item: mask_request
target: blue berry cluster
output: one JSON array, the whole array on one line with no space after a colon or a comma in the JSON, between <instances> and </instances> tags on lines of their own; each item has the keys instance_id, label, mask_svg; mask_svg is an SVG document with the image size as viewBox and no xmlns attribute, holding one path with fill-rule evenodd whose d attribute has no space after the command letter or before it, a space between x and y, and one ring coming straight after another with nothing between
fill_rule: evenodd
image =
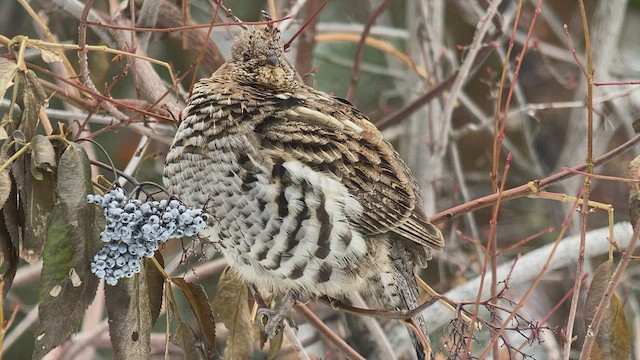
<instances>
[{"instance_id":1,"label":"blue berry cluster","mask_svg":"<svg viewBox=\"0 0 640 360\"><path fill-rule=\"evenodd\" d=\"M100 235L102 241L106 243L93 258L89 269L99 278L104 278L108 285L116 285L119 279L132 276L141 271L141 261L145 258L152 258L159 246L171 238L179 238L185 236L194 236L204 228L207 216L202 209L188 208L176 200L147 201L143 202L137 199L128 199L121 187L108 192L103 196L97 195L87 195L87 201L98 205L102 208L106 221L106 226Z\"/></svg>"}]
</instances>

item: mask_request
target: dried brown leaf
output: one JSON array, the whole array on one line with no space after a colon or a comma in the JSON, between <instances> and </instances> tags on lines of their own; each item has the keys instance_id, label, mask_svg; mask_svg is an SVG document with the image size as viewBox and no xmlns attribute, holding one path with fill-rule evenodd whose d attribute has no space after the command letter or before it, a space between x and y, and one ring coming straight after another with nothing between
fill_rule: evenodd
<instances>
[{"instance_id":1,"label":"dried brown leaf","mask_svg":"<svg viewBox=\"0 0 640 360\"><path fill-rule=\"evenodd\" d=\"M212 357L207 357L205 353L204 345L198 338L194 330L184 322L180 321L177 330L171 337L171 342L182 348L184 352L183 359L196 360L212 359Z\"/></svg>"},{"instance_id":2,"label":"dried brown leaf","mask_svg":"<svg viewBox=\"0 0 640 360\"><path fill-rule=\"evenodd\" d=\"M172 282L178 286L186 297L193 312L196 317L199 326L207 349L207 358L211 358L217 355L215 332L215 320L209 300L203 287L200 285L188 283L182 278L172 278Z\"/></svg>"},{"instance_id":3,"label":"dried brown leaf","mask_svg":"<svg viewBox=\"0 0 640 360\"><path fill-rule=\"evenodd\" d=\"M35 133L39 119L39 112L47 103L47 96L36 75L33 71L28 70L23 73L19 71L20 81L22 85L19 96L18 103L22 111L22 117L18 128L24 135L25 141L30 142Z\"/></svg>"},{"instance_id":4,"label":"dried brown leaf","mask_svg":"<svg viewBox=\"0 0 640 360\"><path fill-rule=\"evenodd\" d=\"M47 63L58 62L62 62L63 60L59 49L52 47L47 46L44 44L35 44L31 43L30 46L37 49L41 51L41 56L43 60Z\"/></svg>"},{"instance_id":5,"label":"dried brown leaf","mask_svg":"<svg viewBox=\"0 0 640 360\"><path fill-rule=\"evenodd\" d=\"M267 360L273 360L278 359L280 351L282 347L284 337L284 333L280 332L273 338L269 340L269 349L267 357Z\"/></svg>"},{"instance_id":6,"label":"dried brown leaf","mask_svg":"<svg viewBox=\"0 0 640 360\"><path fill-rule=\"evenodd\" d=\"M2 251L2 262L7 264L5 272L2 275L2 280L3 284L2 288L3 292L2 296L5 296L8 291L10 290L12 282L17 270L18 260L18 253L17 244L12 241L11 235L5 223L4 217L0 217L0 248Z\"/></svg>"},{"instance_id":7,"label":"dried brown leaf","mask_svg":"<svg viewBox=\"0 0 640 360\"><path fill-rule=\"evenodd\" d=\"M215 318L220 322L224 323L229 331L228 339L223 355L226 360L232 360L247 359L253 354L254 338L254 333L248 303L248 290L245 283L230 269L226 269L220 278L212 306Z\"/></svg>"},{"instance_id":8,"label":"dried brown leaf","mask_svg":"<svg viewBox=\"0 0 640 360\"><path fill-rule=\"evenodd\" d=\"M640 183L628 182L629 198L629 210L631 223L634 228L637 222L640 217ZM640 179L640 156L637 156L628 164L627 169L627 177L631 179Z\"/></svg>"},{"instance_id":9,"label":"dried brown leaf","mask_svg":"<svg viewBox=\"0 0 640 360\"><path fill-rule=\"evenodd\" d=\"M144 268L148 284L147 287L151 314L152 326L155 325L161 310L163 302L163 294L165 281L164 276L155 265L150 264ZM160 252L156 251L154 257L160 266L164 268L164 260Z\"/></svg>"},{"instance_id":10,"label":"dried brown leaf","mask_svg":"<svg viewBox=\"0 0 640 360\"><path fill-rule=\"evenodd\" d=\"M5 128L4 127L0 127L0 141L6 140L8 138L8 134Z\"/></svg>"},{"instance_id":11,"label":"dried brown leaf","mask_svg":"<svg viewBox=\"0 0 640 360\"><path fill-rule=\"evenodd\" d=\"M38 146L38 148L33 148L32 153L27 156L30 158L30 173L33 178L37 180L44 180L43 172L51 173L55 171L56 163L55 157L56 157L54 148L50 141L41 135L35 135L31 143Z\"/></svg>"},{"instance_id":12,"label":"dried brown leaf","mask_svg":"<svg viewBox=\"0 0 640 360\"><path fill-rule=\"evenodd\" d=\"M34 165L36 171L41 170L48 172L53 172L57 166L56 157L56 153L53 145L47 137L38 134L33 137L31 141L32 157L32 162Z\"/></svg>"},{"instance_id":13,"label":"dried brown leaf","mask_svg":"<svg viewBox=\"0 0 640 360\"><path fill-rule=\"evenodd\" d=\"M613 273L613 265L612 261L607 261L599 266L595 273L589 289L585 303L585 323L588 327L598 311L604 311L604 315L598 332L596 335L596 341L594 345L594 350L591 355L591 359L598 359L597 355L601 355L600 359L621 360L625 360L629 359L631 351L631 339L625 316L623 304L617 294L614 294L609 305L604 309L599 309L598 306L605 292Z\"/></svg>"},{"instance_id":14,"label":"dried brown leaf","mask_svg":"<svg viewBox=\"0 0 640 360\"><path fill-rule=\"evenodd\" d=\"M7 89L13 85L13 80L16 74L18 69L18 65L14 62L8 61L0 61L0 99L4 98L5 93Z\"/></svg>"},{"instance_id":15,"label":"dried brown leaf","mask_svg":"<svg viewBox=\"0 0 640 360\"><path fill-rule=\"evenodd\" d=\"M114 286L107 286L105 293L109 319L109 331L115 359L143 359L150 358L150 346L151 318L149 302L146 295L147 283L144 275L138 274L130 279L124 279Z\"/></svg>"},{"instance_id":16,"label":"dried brown leaf","mask_svg":"<svg viewBox=\"0 0 640 360\"><path fill-rule=\"evenodd\" d=\"M9 171L9 166L0 172L0 209L4 208L4 205L8 199L12 189L12 183ZM0 159L0 164L4 163L7 159L3 155Z\"/></svg>"},{"instance_id":17,"label":"dried brown leaf","mask_svg":"<svg viewBox=\"0 0 640 360\"><path fill-rule=\"evenodd\" d=\"M106 305L108 312L110 337L114 353L114 359L146 359L150 358L151 349L150 344L150 336L153 324L150 296L151 291L149 287L158 286L150 280L148 274L156 266L149 260L144 260L143 265L144 270L130 278L121 279L116 286L106 285L105 292Z\"/></svg>"},{"instance_id":18,"label":"dried brown leaf","mask_svg":"<svg viewBox=\"0 0 640 360\"><path fill-rule=\"evenodd\" d=\"M11 193L2 210L2 217L4 221L4 224L9 234L14 247L19 249L19 244L21 243L22 235L19 228L19 222L17 204L17 190L15 184L12 187Z\"/></svg>"}]
</instances>

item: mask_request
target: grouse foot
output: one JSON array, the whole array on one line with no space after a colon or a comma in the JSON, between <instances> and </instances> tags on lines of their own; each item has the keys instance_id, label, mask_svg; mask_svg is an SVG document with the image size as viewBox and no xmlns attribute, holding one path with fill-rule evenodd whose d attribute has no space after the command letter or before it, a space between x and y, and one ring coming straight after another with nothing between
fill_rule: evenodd
<instances>
[{"instance_id":1,"label":"grouse foot","mask_svg":"<svg viewBox=\"0 0 640 360\"><path fill-rule=\"evenodd\" d=\"M261 331L265 333L270 340L282 332L286 323L291 327L296 328L296 324L288 313L293 305L297 300L297 296L293 295L287 295L283 300L282 304L276 308L272 309L264 308L259 309L257 312L256 318Z\"/></svg>"}]
</instances>

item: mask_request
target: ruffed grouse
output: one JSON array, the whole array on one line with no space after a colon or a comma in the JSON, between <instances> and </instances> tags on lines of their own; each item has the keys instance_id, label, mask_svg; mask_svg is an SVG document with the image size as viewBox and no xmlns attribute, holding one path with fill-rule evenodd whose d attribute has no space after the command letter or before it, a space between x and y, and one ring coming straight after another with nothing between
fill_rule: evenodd
<instances>
[{"instance_id":1,"label":"ruffed grouse","mask_svg":"<svg viewBox=\"0 0 640 360\"><path fill-rule=\"evenodd\" d=\"M407 166L366 116L346 101L314 89L296 80L295 72L285 58L279 32L274 26L254 26L241 33L233 45L231 58L210 77L197 82L182 116L182 120L166 160L164 173L165 183L171 193L191 206L206 207L214 220L210 228L210 235L233 269L249 282L278 294L298 298L325 296L339 298L353 290L361 291L388 309L414 309L418 304L418 290L413 272L414 266L424 267L434 251L440 251L444 244L440 231L429 222L421 206L420 191ZM419 357L424 358L424 352L414 333L410 332ZM272 337L277 319L270 319L266 330ZM426 332L422 316L417 316L418 325Z\"/></svg>"}]
</instances>

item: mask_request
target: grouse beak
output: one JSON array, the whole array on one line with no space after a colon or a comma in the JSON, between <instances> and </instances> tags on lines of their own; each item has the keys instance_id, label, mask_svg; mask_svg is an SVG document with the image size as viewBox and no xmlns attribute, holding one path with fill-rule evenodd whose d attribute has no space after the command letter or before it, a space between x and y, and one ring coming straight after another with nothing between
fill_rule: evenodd
<instances>
[{"instance_id":1,"label":"grouse beak","mask_svg":"<svg viewBox=\"0 0 640 360\"><path fill-rule=\"evenodd\" d=\"M266 61L268 65L274 66L278 66L279 65L279 61L277 56L276 54L273 54L269 55Z\"/></svg>"}]
</instances>

